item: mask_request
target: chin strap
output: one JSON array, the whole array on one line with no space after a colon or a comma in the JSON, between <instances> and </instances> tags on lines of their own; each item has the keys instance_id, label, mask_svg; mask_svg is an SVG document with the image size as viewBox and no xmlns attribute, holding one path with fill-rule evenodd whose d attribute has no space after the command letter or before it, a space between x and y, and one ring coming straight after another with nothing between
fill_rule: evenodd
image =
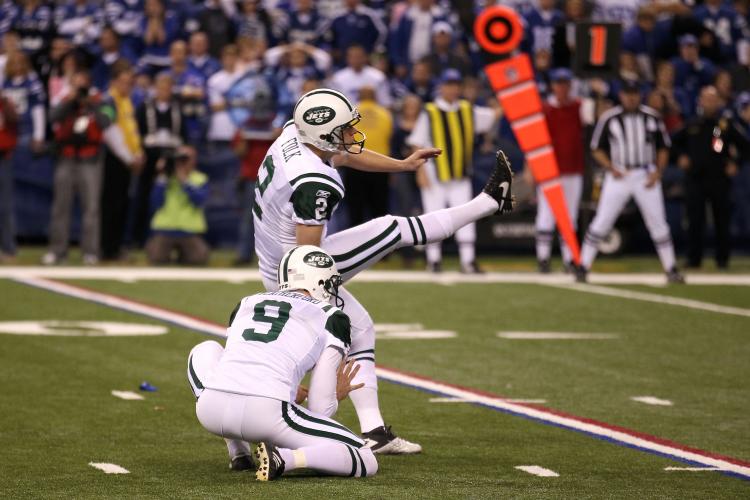
<instances>
[{"instance_id":1,"label":"chin strap","mask_svg":"<svg viewBox=\"0 0 750 500\"><path fill-rule=\"evenodd\" d=\"M340 275L336 275L326 280L323 285L324 289L330 296L334 298L334 305L339 308L343 310L344 304L344 300L339 296L338 289L342 283L342 279Z\"/></svg>"}]
</instances>

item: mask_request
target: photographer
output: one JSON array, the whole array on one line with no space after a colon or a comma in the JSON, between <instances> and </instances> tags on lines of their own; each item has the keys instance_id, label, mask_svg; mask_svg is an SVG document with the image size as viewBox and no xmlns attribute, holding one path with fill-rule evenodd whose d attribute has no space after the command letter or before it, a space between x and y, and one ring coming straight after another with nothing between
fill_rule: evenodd
<instances>
[{"instance_id":1,"label":"photographer","mask_svg":"<svg viewBox=\"0 0 750 500\"><path fill-rule=\"evenodd\" d=\"M156 166L158 162L174 156L177 148L185 142L186 127L181 105L173 95L173 78L168 72L162 72L156 76L154 84L154 96L143 103L136 112L136 117L144 148L146 161L144 168L140 173L135 203L135 212L133 226L133 239L139 245L144 245L147 236L150 218L149 203L151 192L157 172Z\"/></svg>"},{"instance_id":2,"label":"photographer","mask_svg":"<svg viewBox=\"0 0 750 500\"><path fill-rule=\"evenodd\" d=\"M154 213L151 223L151 236L146 245L146 252L149 262L153 264L165 264L173 262L172 253L177 252L177 263L191 265L205 265L209 257L209 248L202 236L206 231L206 223L203 207L208 193L207 176L196 170L196 150L190 146L180 146L173 158L161 158L157 163L158 177L151 194L151 207Z\"/></svg>"},{"instance_id":3,"label":"photographer","mask_svg":"<svg viewBox=\"0 0 750 500\"><path fill-rule=\"evenodd\" d=\"M102 165L103 132L108 125L108 118L101 113L99 95L91 92L91 77L87 71L79 70L74 73L71 79L71 88L60 104L53 108L50 115L56 144L58 148L58 161L54 176L53 202L51 211L50 248L41 261L46 265L59 264L66 256L70 238L70 221L75 195L79 197L82 210L82 223L81 246L84 264L92 265L98 262Z\"/></svg>"}]
</instances>

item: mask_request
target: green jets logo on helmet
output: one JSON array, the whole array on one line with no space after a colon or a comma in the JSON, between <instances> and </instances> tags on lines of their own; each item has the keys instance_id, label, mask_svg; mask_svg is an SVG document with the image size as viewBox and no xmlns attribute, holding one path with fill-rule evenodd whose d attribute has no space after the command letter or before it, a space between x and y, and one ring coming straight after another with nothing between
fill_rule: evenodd
<instances>
[{"instance_id":1,"label":"green jets logo on helmet","mask_svg":"<svg viewBox=\"0 0 750 500\"><path fill-rule=\"evenodd\" d=\"M330 122L335 118L336 114L334 110L327 106L319 106L310 109L304 114L303 119L305 122L311 125L321 125Z\"/></svg>"},{"instance_id":2,"label":"green jets logo on helmet","mask_svg":"<svg viewBox=\"0 0 750 500\"><path fill-rule=\"evenodd\" d=\"M311 252L306 255L303 260L307 264L319 268L329 268L333 265L333 261L329 256L324 253L320 252Z\"/></svg>"}]
</instances>

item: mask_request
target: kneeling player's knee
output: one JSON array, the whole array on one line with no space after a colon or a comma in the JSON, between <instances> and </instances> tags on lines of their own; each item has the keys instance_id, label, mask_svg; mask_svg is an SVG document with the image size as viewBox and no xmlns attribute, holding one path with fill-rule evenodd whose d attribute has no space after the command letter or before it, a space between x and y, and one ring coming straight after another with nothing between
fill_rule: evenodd
<instances>
[{"instance_id":1,"label":"kneeling player's knee","mask_svg":"<svg viewBox=\"0 0 750 500\"><path fill-rule=\"evenodd\" d=\"M377 473L378 469L378 465L377 460L375 456L370 448L360 448L358 451L363 461L365 469L364 477L369 477L373 476Z\"/></svg>"}]
</instances>

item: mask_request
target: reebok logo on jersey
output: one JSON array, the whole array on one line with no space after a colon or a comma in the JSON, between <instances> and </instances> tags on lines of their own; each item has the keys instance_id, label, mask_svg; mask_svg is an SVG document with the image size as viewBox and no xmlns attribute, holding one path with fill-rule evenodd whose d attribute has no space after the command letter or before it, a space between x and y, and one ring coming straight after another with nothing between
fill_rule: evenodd
<instances>
[{"instance_id":1,"label":"reebok logo on jersey","mask_svg":"<svg viewBox=\"0 0 750 500\"><path fill-rule=\"evenodd\" d=\"M324 253L315 251L307 254L303 259L305 263L311 266L319 268L329 268L333 266L333 260L329 256Z\"/></svg>"},{"instance_id":2,"label":"reebok logo on jersey","mask_svg":"<svg viewBox=\"0 0 750 500\"><path fill-rule=\"evenodd\" d=\"M303 116L303 120L310 125L321 125L329 122L334 119L336 114L334 110L327 106L320 106L309 109Z\"/></svg>"},{"instance_id":3,"label":"reebok logo on jersey","mask_svg":"<svg viewBox=\"0 0 750 500\"><path fill-rule=\"evenodd\" d=\"M319 198L327 198L329 197L331 193L327 191L323 190L318 190L316 193L316 197Z\"/></svg>"}]
</instances>

